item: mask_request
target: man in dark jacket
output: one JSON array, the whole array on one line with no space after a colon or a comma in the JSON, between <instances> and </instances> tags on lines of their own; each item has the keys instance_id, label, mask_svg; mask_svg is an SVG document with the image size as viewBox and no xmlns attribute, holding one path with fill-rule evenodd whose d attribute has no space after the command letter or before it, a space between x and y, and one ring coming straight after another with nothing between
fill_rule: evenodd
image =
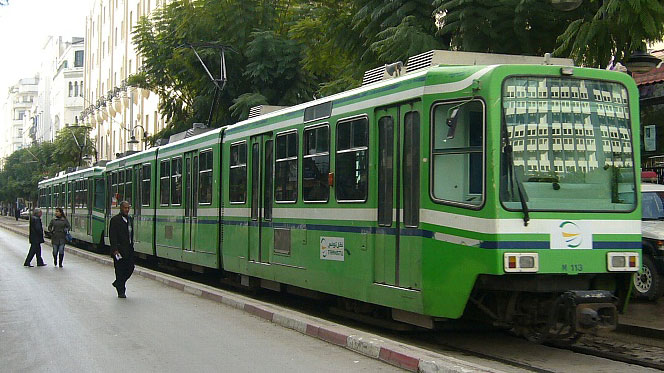
<instances>
[{"instance_id":1,"label":"man in dark jacket","mask_svg":"<svg viewBox=\"0 0 664 373\"><path fill-rule=\"evenodd\" d=\"M40 209L36 208L30 218L29 227L29 241L31 245L29 252L23 265L27 267L32 267L31 262L33 257L36 256L37 262L37 266L46 266L41 256L41 243L44 243L43 227L41 220L42 212Z\"/></svg>"},{"instance_id":2,"label":"man in dark jacket","mask_svg":"<svg viewBox=\"0 0 664 373\"><path fill-rule=\"evenodd\" d=\"M109 237L111 248L111 253L114 263L116 278L113 284L117 291L119 298L126 298L125 292L126 290L125 284L132 274L134 270L134 261L133 256L134 252L133 241L133 220L128 214L130 206L128 201L122 201L120 204L120 213L111 219L109 229Z\"/></svg>"}]
</instances>

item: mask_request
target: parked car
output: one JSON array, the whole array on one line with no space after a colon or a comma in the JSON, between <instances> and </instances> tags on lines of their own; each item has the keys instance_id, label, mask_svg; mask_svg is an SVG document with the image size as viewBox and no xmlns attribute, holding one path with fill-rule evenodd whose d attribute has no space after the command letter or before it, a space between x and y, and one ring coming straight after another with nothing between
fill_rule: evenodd
<instances>
[{"instance_id":1,"label":"parked car","mask_svg":"<svg viewBox=\"0 0 664 373\"><path fill-rule=\"evenodd\" d=\"M29 219L31 212L28 208L24 208L24 209L20 211L20 218L22 219L29 220Z\"/></svg>"},{"instance_id":2,"label":"parked car","mask_svg":"<svg viewBox=\"0 0 664 373\"><path fill-rule=\"evenodd\" d=\"M634 293L636 297L650 300L654 300L661 296L664 292L664 185L646 183L642 183L641 187L642 193L642 270L634 276Z\"/></svg>"}]
</instances>

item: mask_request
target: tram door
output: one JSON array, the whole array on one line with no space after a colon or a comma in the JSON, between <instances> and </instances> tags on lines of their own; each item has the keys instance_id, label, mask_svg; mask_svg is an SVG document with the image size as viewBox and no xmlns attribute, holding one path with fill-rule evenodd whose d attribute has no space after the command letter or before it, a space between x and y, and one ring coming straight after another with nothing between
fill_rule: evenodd
<instances>
[{"instance_id":1,"label":"tram door","mask_svg":"<svg viewBox=\"0 0 664 373\"><path fill-rule=\"evenodd\" d=\"M421 285L421 243L419 226L420 166L422 159L420 151L420 135L421 101L408 103L375 110L375 126L378 142L377 183L374 183L378 195L377 221L378 225L375 250L375 269L374 278L375 282L413 289L419 289Z\"/></svg>"},{"instance_id":2,"label":"tram door","mask_svg":"<svg viewBox=\"0 0 664 373\"><path fill-rule=\"evenodd\" d=\"M184 198L183 243L183 249L186 251L195 251L196 247L196 243L198 222L198 210L197 212L198 201L198 151L186 153L184 159L185 163L184 189L185 194Z\"/></svg>"},{"instance_id":3,"label":"tram door","mask_svg":"<svg viewBox=\"0 0 664 373\"><path fill-rule=\"evenodd\" d=\"M273 140L270 133L251 137L249 155L251 184L249 236L249 248L248 257L250 261L267 263L273 247L274 235L272 226L273 186Z\"/></svg>"}]
</instances>

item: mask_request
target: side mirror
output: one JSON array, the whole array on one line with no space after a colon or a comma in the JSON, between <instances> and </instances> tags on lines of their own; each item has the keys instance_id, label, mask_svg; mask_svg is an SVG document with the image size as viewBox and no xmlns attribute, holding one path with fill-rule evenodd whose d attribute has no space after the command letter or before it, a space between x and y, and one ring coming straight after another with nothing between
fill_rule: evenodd
<instances>
[{"instance_id":1,"label":"side mirror","mask_svg":"<svg viewBox=\"0 0 664 373\"><path fill-rule=\"evenodd\" d=\"M453 139L455 135L455 131L457 126L458 121L458 117L459 107L456 107L451 110L451 113L448 118L446 122L448 126L447 139Z\"/></svg>"}]
</instances>

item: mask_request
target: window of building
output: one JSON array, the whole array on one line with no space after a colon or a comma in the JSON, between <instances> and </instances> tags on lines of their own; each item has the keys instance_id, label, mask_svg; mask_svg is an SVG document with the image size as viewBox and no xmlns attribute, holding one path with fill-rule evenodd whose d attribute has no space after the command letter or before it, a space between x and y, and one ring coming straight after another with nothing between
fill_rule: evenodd
<instances>
[{"instance_id":1,"label":"window of building","mask_svg":"<svg viewBox=\"0 0 664 373\"><path fill-rule=\"evenodd\" d=\"M247 195L247 146L246 142L243 142L231 145L230 153L230 166L229 195L231 203L245 203Z\"/></svg>"},{"instance_id":2,"label":"window of building","mask_svg":"<svg viewBox=\"0 0 664 373\"><path fill-rule=\"evenodd\" d=\"M275 141L276 150L275 165L275 202L296 202L297 198L298 180L298 166L297 162L298 152L298 139L296 130L288 133L277 134Z\"/></svg>"},{"instance_id":3,"label":"window of building","mask_svg":"<svg viewBox=\"0 0 664 373\"><path fill-rule=\"evenodd\" d=\"M78 50L80 51L75 51L74 62L74 67L83 67L84 63L84 51L82 50Z\"/></svg>"},{"instance_id":4,"label":"window of building","mask_svg":"<svg viewBox=\"0 0 664 373\"><path fill-rule=\"evenodd\" d=\"M302 186L303 200L310 202L327 202L329 198L329 183L328 179L330 158L329 153L329 125L326 125L305 129L303 135L304 137Z\"/></svg>"},{"instance_id":5,"label":"window of building","mask_svg":"<svg viewBox=\"0 0 664 373\"><path fill-rule=\"evenodd\" d=\"M367 118L359 118L350 120L337 122L336 153L336 163L335 167L336 181L336 197L338 201L355 202L362 202L366 201L368 193L368 139L369 135Z\"/></svg>"},{"instance_id":6,"label":"window of building","mask_svg":"<svg viewBox=\"0 0 664 373\"><path fill-rule=\"evenodd\" d=\"M170 199L170 160L165 160L160 162L160 206L168 206Z\"/></svg>"}]
</instances>

